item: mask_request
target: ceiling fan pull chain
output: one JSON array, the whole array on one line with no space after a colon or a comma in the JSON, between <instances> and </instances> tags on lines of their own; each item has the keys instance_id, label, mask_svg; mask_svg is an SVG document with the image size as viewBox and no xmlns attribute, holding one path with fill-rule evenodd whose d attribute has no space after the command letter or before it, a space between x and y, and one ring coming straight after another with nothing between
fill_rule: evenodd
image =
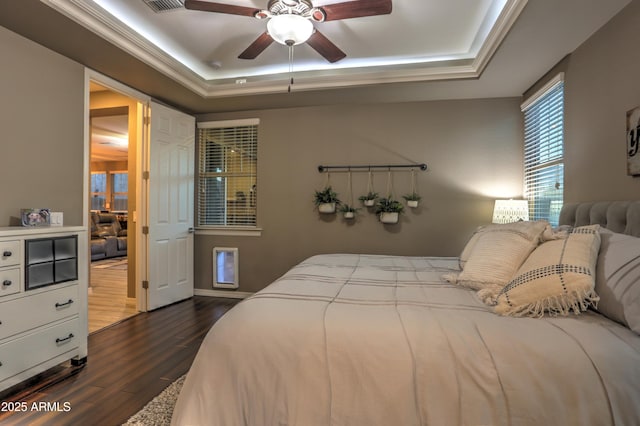
<instances>
[{"instance_id":1,"label":"ceiling fan pull chain","mask_svg":"<svg viewBox=\"0 0 640 426\"><path fill-rule=\"evenodd\" d=\"M287 47L289 47L289 68L290 80L288 88L288 93L290 93L292 89L293 83L294 85L293 70L293 52L294 46L295 45L291 44Z\"/></svg>"}]
</instances>

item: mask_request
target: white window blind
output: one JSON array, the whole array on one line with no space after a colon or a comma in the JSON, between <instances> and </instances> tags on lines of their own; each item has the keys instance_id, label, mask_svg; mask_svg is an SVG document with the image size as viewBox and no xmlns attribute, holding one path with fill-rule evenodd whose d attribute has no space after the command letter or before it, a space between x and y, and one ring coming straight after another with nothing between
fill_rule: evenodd
<instances>
[{"instance_id":1,"label":"white window blind","mask_svg":"<svg viewBox=\"0 0 640 426\"><path fill-rule=\"evenodd\" d=\"M112 180L112 204L111 211L119 211L126 212L128 209L128 172L111 172Z\"/></svg>"},{"instance_id":2,"label":"white window blind","mask_svg":"<svg viewBox=\"0 0 640 426\"><path fill-rule=\"evenodd\" d=\"M563 152L564 118L564 86L562 73L549 84L525 103L522 108L524 115L524 185L525 197L529 200L530 220L547 219L555 227L558 223L559 215L563 202L564 178Z\"/></svg>"},{"instance_id":3,"label":"white window blind","mask_svg":"<svg viewBox=\"0 0 640 426\"><path fill-rule=\"evenodd\" d=\"M106 206L107 182L107 176L106 172L91 172L91 210L101 211L105 210Z\"/></svg>"},{"instance_id":4,"label":"white window blind","mask_svg":"<svg viewBox=\"0 0 640 426\"><path fill-rule=\"evenodd\" d=\"M257 207L257 138L258 124L239 125L212 122L198 124L199 160L198 189L198 227L212 226L255 227Z\"/></svg>"}]
</instances>

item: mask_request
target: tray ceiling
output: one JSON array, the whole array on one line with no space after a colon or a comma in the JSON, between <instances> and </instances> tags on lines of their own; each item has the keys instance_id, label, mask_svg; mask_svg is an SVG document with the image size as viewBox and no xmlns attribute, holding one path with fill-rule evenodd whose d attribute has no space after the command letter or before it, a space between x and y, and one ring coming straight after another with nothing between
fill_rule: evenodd
<instances>
[{"instance_id":1,"label":"tray ceiling","mask_svg":"<svg viewBox=\"0 0 640 426\"><path fill-rule=\"evenodd\" d=\"M180 6L181 1L174 0L176 7L160 13L154 11L147 0L42 0L47 4L162 72L203 97L210 97L279 92L294 72L296 90L306 90L398 82L407 82L478 77L526 5L527 0L426 0L420 1L394 0L392 14L318 23L313 25L348 55L338 63L329 63L306 44L295 46L290 64L288 47L274 43L254 60L237 59L238 55L261 34L266 31L266 22L249 17L190 10ZM266 9L267 0L222 0L228 4ZM315 0L314 7L334 3L340 0Z\"/></svg>"},{"instance_id":2,"label":"tray ceiling","mask_svg":"<svg viewBox=\"0 0 640 426\"><path fill-rule=\"evenodd\" d=\"M574 51L627 5L631 0L505 0L501 3L484 0L470 2L459 0L393 0L392 14L317 24L320 31L349 55L344 61L330 65L306 45L295 47L293 66L295 81L291 94L287 90L289 78L287 48L273 43L254 61L238 60L237 55L263 32L266 24L248 17L185 10L180 4L175 11L156 13L142 0L21 0L14 2L0 2L0 25L102 74L172 106L193 114L370 102L401 102L500 97L519 97L565 56ZM218 0L229 4L263 8L268 0ZM357 61L396 60L387 65L359 65ZM124 22L134 18L146 25L135 30ZM121 7L109 13L108 4ZM156 31L155 37L146 31Z\"/></svg>"}]
</instances>

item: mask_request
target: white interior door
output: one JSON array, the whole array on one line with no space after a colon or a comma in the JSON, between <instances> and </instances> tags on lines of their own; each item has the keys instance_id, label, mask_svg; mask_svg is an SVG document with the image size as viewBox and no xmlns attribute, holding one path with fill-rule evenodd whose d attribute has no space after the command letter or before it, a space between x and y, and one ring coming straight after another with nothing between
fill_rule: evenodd
<instances>
[{"instance_id":1,"label":"white interior door","mask_svg":"<svg viewBox=\"0 0 640 426\"><path fill-rule=\"evenodd\" d=\"M193 275L194 163L195 118L151 101L148 150L147 211L148 230L147 237L147 277L146 290L147 310L152 310L193 296Z\"/></svg>"}]
</instances>

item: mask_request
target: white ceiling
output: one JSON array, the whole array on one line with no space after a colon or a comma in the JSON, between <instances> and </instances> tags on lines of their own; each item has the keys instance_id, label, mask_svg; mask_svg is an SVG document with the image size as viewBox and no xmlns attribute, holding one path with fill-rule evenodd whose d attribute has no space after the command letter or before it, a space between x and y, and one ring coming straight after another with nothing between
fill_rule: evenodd
<instances>
[{"instance_id":1,"label":"white ceiling","mask_svg":"<svg viewBox=\"0 0 640 426\"><path fill-rule=\"evenodd\" d=\"M128 115L110 115L112 116L91 117L91 161L128 161Z\"/></svg>"},{"instance_id":2,"label":"white ceiling","mask_svg":"<svg viewBox=\"0 0 640 426\"><path fill-rule=\"evenodd\" d=\"M326 89L347 87L357 96L385 96L389 99L419 100L474 97L519 96L558 61L576 48L631 0L393 0L392 14L313 24L347 54L346 58L332 65L307 45L295 46L293 66L296 92L313 93ZM258 94L285 94L290 76L287 47L274 43L254 60L241 60L236 57L266 29L266 23L249 17L182 9L155 14L142 0L40 0L179 83L202 99L233 98L231 102L195 106L191 109L232 110L240 98L253 99L251 105L259 107L262 99L273 107L284 98L261 98L244 96ZM219 3L266 9L267 0L218 0ZM314 6L336 3L340 0L314 0ZM359 88L365 90L375 85L377 92L353 92Z\"/></svg>"},{"instance_id":3,"label":"white ceiling","mask_svg":"<svg viewBox=\"0 0 640 426\"><path fill-rule=\"evenodd\" d=\"M90 119L90 127L91 161L96 162L105 161L112 162L116 161L127 162L128 158L129 133L128 128L128 114L124 113L118 113L111 115L106 115L92 116ZM95 94L101 92L108 92L110 89L94 82L90 82L90 94Z\"/></svg>"}]
</instances>

